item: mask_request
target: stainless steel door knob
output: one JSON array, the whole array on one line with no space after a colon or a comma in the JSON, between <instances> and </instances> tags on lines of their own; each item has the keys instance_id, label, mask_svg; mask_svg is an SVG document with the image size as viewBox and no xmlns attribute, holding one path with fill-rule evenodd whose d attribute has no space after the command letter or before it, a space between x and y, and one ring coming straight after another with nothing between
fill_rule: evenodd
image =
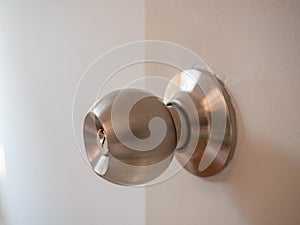
<instances>
[{"instance_id":1,"label":"stainless steel door knob","mask_svg":"<svg viewBox=\"0 0 300 225\"><path fill-rule=\"evenodd\" d=\"M95 173L112 182L123 185L137 185L147 183L161 175L168 167L175 156L184 168L195 175L202 177L211 176L221 171L228 163L232 157L236 142L236 126L234 110L230 98L223 85L212 73L194 69L182 72L174 77L169 84L162 99L140 89L126 89L112 92L94 104L85 117L83 128L84 142L88 160Z\"/></svg>"}]
</instances>

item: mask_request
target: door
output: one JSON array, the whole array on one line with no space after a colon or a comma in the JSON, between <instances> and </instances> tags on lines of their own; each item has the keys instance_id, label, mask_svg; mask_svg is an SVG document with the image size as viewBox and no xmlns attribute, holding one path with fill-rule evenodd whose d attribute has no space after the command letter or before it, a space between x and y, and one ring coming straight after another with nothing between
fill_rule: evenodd
<instances>
[{"instance_id":1,"label":"door","mask_svg":"<svg viewBox=\"0 0 300 225\"><path fill-rule=\"evenodd\" d=\"M185 224L192 225L205 224L240 225L291 224L296 225L300 223L299 209L300 205L300 150L300 130L299 126L300 96L300 1L275 1L271 0L255 1L219 1L169 0L165 1L151 0L146 0L145 6L146 28L146 39L157 39L175 42L192 50L205 60L220 79L224 82L234 101L238 118L238 141L236 150L232 161L226 169L217 176L203 179L194 176L183 170L178 174L167 181L147 188L146 193L147 225L163 225L167 224L180 225Z\"/></svg>"},{"instance_id":2,"label":"door","mask_svg":"<svg viewBox=\"0 0 300 225\"><path fill-rule=\"evenodd\" d=\"M263 225L300 224L300 151L299 104L300 92L300 2L296 0L225 1L197 0L93 1L46 1L42 4L34 0L26 1L1 1L0 14L0 176L1 191L0 224L9 225L70 225L95 224L120 225L200 225ZM234 102L238 123L238 141L234 156L228 167L218 175L206 179L193 176L184 170L167 180L145 188L121 187L99 178L89 170L77 149L72 130L72 104L77 85L85 70L94 59L118 45L144 39L163 40L173 42L190 49L205 60L214 72L224 83ZM155 74L164 74L159 70ZM108 78L101 74L101 79Z\"/></svg>"}]
</instances>

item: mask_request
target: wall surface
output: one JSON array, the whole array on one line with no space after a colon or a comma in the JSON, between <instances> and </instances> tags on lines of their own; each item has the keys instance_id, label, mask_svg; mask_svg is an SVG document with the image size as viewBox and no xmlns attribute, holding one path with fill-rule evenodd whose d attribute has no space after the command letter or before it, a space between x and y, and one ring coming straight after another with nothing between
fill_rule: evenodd
<instances>
[{"instance_id":1,"label":"wall surface","mask_svg":"<svg viewBox=\"0 0 300 225\"><path fill-rule=\"evenodd\" d=\"M239 138L235 154L232 162L227 169L217 176L207 179L201 179L183 171L166 182L147 188L146 192L147 212L147 225L183 224L194 225L202 224L207 225L247 225L285 224L294 225L300 224L300 150L300 128L299 124L300 98L300 1L263 0L245 1L232 0L226 1L191 0L146 0L146 38L167 40L186 46L201 56L224 82L236 102L239 124Z\"/></svg>"},{"instance_id":2,"label":"wall surface","mask_svg":"<svg viewBox=\"0 0 300 225\"><path fill-rule=\"evenodd\" d=\"M72 123L72 104L76 87L84 71L95 58L114 47L120 44L144 38L144 2L139 0L125 1L42 1L0 1L0 114L0 139L5 153L6 173L3 168L4 162L0 146L1 202L1 214L3 218L0 224L9 225L80 225L84 224L93 225L99 224L112 225L120 224L135 225L141 225L145 223L145 203L144 190L122 187L111 184L99 178L88 169L78 150L73 136ZM106 74L98 74L105 79Z\"/></svg>"}]
</instances>

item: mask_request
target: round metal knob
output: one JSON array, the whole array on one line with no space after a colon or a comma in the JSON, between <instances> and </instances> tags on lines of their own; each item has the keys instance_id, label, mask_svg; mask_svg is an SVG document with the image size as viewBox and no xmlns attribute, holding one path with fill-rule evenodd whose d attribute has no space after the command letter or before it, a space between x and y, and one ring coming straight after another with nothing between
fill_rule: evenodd
<instances>
[{"instance_id":1,"label":"round metal knob","mask_svg":"<svg viewBox=\"0 0 300 225\"><path fill-rule=\"evenodd\" d=\"M158 98L147 92L137 89L127 89L116 91L109 94L95 104L91 109L85 118L84 125L84 140L88 159L94 171L99 175L112 182L125 185L140 184L148 182L160 175L169 165L173 157L177 142L176 139L176 129L170 112L163 102Z\"/></svg>"},{"instance_id":2,"label":"round metal knob","mask_svg":"<svg viewBox=\"0 0 300 225\"><path fill-rule=\"evenodd\" d=\"M166 89L163 100L149 93L139 89L129 89L114 91L95 103L89 111L84 120L84 142L88 160L95 173L112 182L124 185L137 185L147 183L158 177L167 169L175 155L180 164L188 171L197 176L204 177L211 176L218 173L224 169L232 157L236 142L236 130L235 113L229 95L221 82L212 74L206 71L193 69L184 71L173 78Z\"/></svg>"}]
</instances>

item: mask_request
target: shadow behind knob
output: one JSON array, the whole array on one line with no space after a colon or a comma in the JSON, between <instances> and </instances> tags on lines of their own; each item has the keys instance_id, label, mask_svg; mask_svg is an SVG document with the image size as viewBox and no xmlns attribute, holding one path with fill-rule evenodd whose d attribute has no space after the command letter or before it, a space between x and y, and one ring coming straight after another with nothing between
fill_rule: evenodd
<instances>
[{"instance_id":1,"label":"shadow behind knob","mask_svg":"<svg viewBox=\"0 0 300 225\"><path fill-rule=\"evenodd\" d=\"M100 100L96 102L85 117L83 131L85 148L89 162L94 172L106 179L114 183L125 185L137 185L146 183L151 181L163 173L172 161L177 142L174 122L168 109L160 99L145 91L138 89L125 89L110 93Z\"/></svg>"}]
</instances>

